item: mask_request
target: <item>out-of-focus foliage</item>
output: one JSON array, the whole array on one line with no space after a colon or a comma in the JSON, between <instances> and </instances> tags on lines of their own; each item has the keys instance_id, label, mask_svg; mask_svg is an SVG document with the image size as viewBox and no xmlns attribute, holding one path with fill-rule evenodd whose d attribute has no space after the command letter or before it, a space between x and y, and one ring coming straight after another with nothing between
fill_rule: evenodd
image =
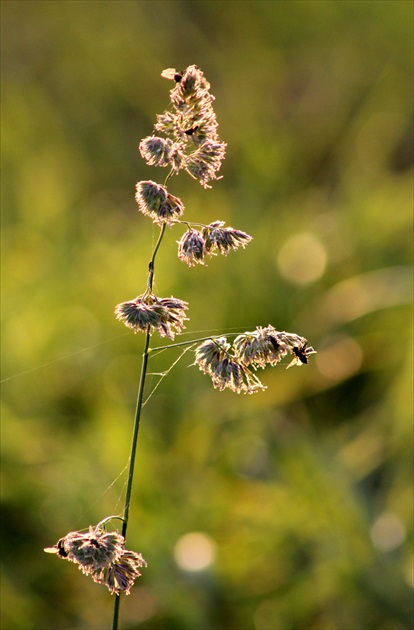
<instances>
[{"instance_id":1,"label":"out-of-focus foliage","mask_svg":"<svg viewBox=\"0 0 414 630\"><path fill-rule=\"evenodd\" d=\"M122 628L180 630L407 630L412 627L412 380L410 335L412 176L412 3L403 1L216 1L2 1L2 225L3 357L2 457L3 629L110 628L113 600L106 590L42 550L73 529L86 527L121 511L143 338L124 329L112 314L116 303L135 297L145 289L148 260L159 231L135 209L134 185L140 178L163 181L166 171L147 167L137 152L139 139L151 133L155 118L167 106L170 83L159 77L163 68L199 65L212 85L221 138L229 144L221 179L209 192L182 174L168 188L185 202L187 219L207 223L219 219L254 236L247 249L212 259L206 267L189 268L176 258L179 229L169 231L157 261L156 292L190 301L188 331L196 337L211 331L243 331L270 324L305 336L318 351L307 367L285 371L281 366L261 373L268 391L250 397L215 391L187 353L162 382L145 406L140 435L128 546L141 552L149 564L121 608ZM163 372L178 357L178 351L152 359L151 372ZM148 392L159 381L151 377Z\"/></svg>"}]
</instances>

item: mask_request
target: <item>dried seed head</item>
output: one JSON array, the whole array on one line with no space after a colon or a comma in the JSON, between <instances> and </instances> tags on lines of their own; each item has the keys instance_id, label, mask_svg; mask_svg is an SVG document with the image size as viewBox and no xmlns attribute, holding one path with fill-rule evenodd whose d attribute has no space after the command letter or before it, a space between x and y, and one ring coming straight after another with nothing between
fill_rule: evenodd
<instances>
[{"instance_id":1,"label":"dried seed head","mask_svg":"<svg viewBox=\"0 0 414 630\"><path fill-rule=\"evenodd\" d=\"M130 595L130 590L134 583L135 579L141 575L139 568L148 566L142 555L134 551L124 550L118 560L103 568L91 574L91 576L95 582L106 585L111 594L119 594L123 591L126 595Z\"/></svg>"},{"instance_id":2,"label":"dried seed head","mask_svg":"<svg viewBox=\"0 0 414 630\"><path fill-rule=\"evenodd\" d=\"M147 304L142 297L138 297L133 300L118 304L115 309L116 318L124 323L128 327L132 329L135 333L139 331L146 332L149 327L156 329L160 326L160 316L153 311L152 304Z\"/></svg>"},{"instance_id":3,"label":"dried seed head","mask_svg":"<svg viewBox=\"0 0 414 630\"><path fill-rule=\"evenodd\" d=\"M209 92L210 86L209 82L205 79L203 72L195 64L187 68L182 74L180 81L176 82L176 86L171 90L170 95L171 102L177 109L181 109L185 106L190 106L195 103L214 100L214 98Z\"/></svg>"},{"instance_id":4,"label":"dried seed head","mask_svg":"<svg viewBox=\"0 0 414 630\"><path fill-rule=\"evenodd\" d=\"M236 337L233 344L236 355L247 365L252 365L253 369L264 368L267 364L276 365L289 351L289 347L286 343L279 339L277 331L270 325L265 328L257 327L255 331L245 333Z\"/></svg>"},{"instance_id":5,"label":"dried seed head","mask_svg":"<svg viewBox=\"0 0 414 630\"><path fill-rule=\"evenodd\" d=\"M231 346L225 337L221 337L216 339L210 339L205 341L198 346L195 351L195 361L203 372L210 375L216 372L218 366L227 356Z\"/></svg>"},{"instance_id":6,"label":"dried seed head","mask_svg":"<svg viewBox=\"0 0 414 630\"><path fill-rule=\"evenodd\" d=\"M178 257L189 266L193 266L197 263L200 264L204 264L205 245L202 233L193 229L189 229L184 234L178 243Z\"/></svg>"},{"instance_id":7,"label":"dried seed head","mask_svg":"<svg viewBox=\"0 0 414 630\"><path fill-rule=\"evenodd\" d=\"M221 391L226 388L228 388L236 393L243 393L252 394L267 389L254 374L244 365L235 359L225 358L218 367L216 373L210 375L212 379L213 386Z\"/></svg>"},{"instance_id":8,"label":"dried seed head","mask_svg":"<svg viewBox=\"0 0 414 630\"><path fill-rule=\"evenodd\" d=\"M252 237L246 233L231 227L224 228L225 222L221 221L215 221L204 228L202 233L205 241L205 245L206 253L210 255L214 255L217 249L222 254L227 255L230 250L236 250L240 247L244 248L252 239Z\"/></svg>"},{"instance_id":9,"label":"dried seed head","mask_svg":"<svg viewBox=\"0 0 414 630\"><path fill-rule=\"evenodd\" d=\"M166 223L169 225L183 214L184 210L184 206L180 199L170 194L165 187L152 181L141 181L136 184L136 193L135 198L139 209L144 215L148 216L155 222L159 224Z\"/></svg>"},{"instance_id":10,"label":"dried seed head","mask_svg":"<svg viewBox=\"0 0 414 630\"><path fill-rule=\"evenodd\" d=\"M199 365L200 370L207 374L211 377L214 387L221 391L226 388L228 388L237 393L246 393L251 394L266 389L255 375L240 361L229 353L231 347L225 337L204 341L195 351L195 363Z\"/></svg>"},{"instance_id":11,"label":"dried seed head","mask_svg":"<svg viewBox=\"0 0 414 630\"><path fill-rule=\"evenodd\" d=\"M167 110L161 114L156 114L157 122L154 127L155 130L161 133L175 137L177 126L177 115L173 112ZM178 126L178 129L181 129L181 126Z\"/></svg>"},{"instance_id":12,"label":"dried seed head","mask_svg":"<svg viewBox=\"0 0 414 630\"><path fill-rule=\"evenodd\" d=\"M175 80L175 86L170 92L170 99L172 106L172 111L166 111L162 114L157 116L157 122L154 127L154 131L168 136L173 145L168 145L168 151L164 149L165 145L161 146L153 143L148 147L150 140L145 138L141 153L148 163L161 166L169 164L177 173L182 167L205 188L209 188L209 182L218 178L217 173L225 156L226 143L221 142L217 132L218 124L213 107L214 97L210 92L210 86L203 73L197 66L193 65L181 72L171 68L164 70L162 76Z\"/></svg>"},{"instance_id":13,"label":"dried seed head","mask_svg":"<svg viewBox=\"0 0 414 630\"><path fill-rule=\"evenodd\" d=\"M307 364L309 355L316 352L312 347L308 347L306 339L295 334L277 331L270 325L265 328L257 327L255 331L236 336L232 345L223 337L206 340L195 349L195 362L203 372L209 375L212 379L214 387L221 389L229 388L237 393L254 393L265 388L257 377L252 373L250 368L254 369L263 368L268 364L273 366L280 362L282 358L288 354L294 355L294 360L287 366Z\"/></svg>"},{"instance_id":14,"label":"dried seed head","mask_svg":"<svg viewBox=\"0 0 414 630\"><path fill-rule=\"evenodd\" d=\"M86 575L90 575L95 582L106 585L110 592L118 594L122 592L129 593L136 577L141 575L138 568L147 565L142 555L133 551L126 550L124 546L125 538L116 532L107 532L101 527L94 528L90 526L88 534L76 531L68 533L65 537L59 540L57 544L52 547L45 548L46 553L55 553L61 558L74 563Z\"/></svg>"},{"instance_id":15,"label":"dried seed head","mask_svg":"<svg viewBox=\"0 0 414 630\"><path fill-rule=\"evenodd\" d=\"M173 340L175 334L180 334L185 327L184 322L189 319L184 315L188 307L188 303L175 298L158 298L152 294L144 294L130 301L118 304L115 309L116 318L121 321L128 327L132 329L135 333L139 331L146 332L150 327L150 333L156 330L161 337L167 337Z\"/></svg>"},{"instance_id":16,"label":"dried seed head","mask_svg":"<svg viewBox=\"0 0 414 630\"><path fill-rule=\"evenodd\" d=\"M190 319L185 316L185 312L188 308L188 303L184 301L171 297L158 299L153 296L156 300L153 306L154 312L160 316L160 324L157 328L157 332L162 336L165 336L173 340L176 333L180 335L185 328L184 321Z\"/></svg>"},{"instance_id":17,"label":"dried seed head","mask_svg":"<svg viewBox=\"0 0 414 630\"><path fill-rule=\"evenodd\" d=\"M265 328L257 327L255 331L245 333L236 337L233 344L234 350L237 356L247 365L251 365L254 369L263 368L268 364L275 365L289 353L295 357L287 367L309 363L308 362L307 356L316 352L313 348L307 346L307 340L293 333L275 331L273 326L270 325Z\"/></svg>"},{"instance_id":18,"label":"dried seed head","mask_svg":"<svg viewBox=\"0 0 414 630\"><path fill-rule=\"evenodd\" d=\"M208 181L219 179L217 173L225 156L225 152L226 144L221 142L213 141L207 139L200 147L186 158L183 165L188 174L195 179L199 181L204 188L211 188Z\"/></svg>"},{"instance_id":19,"label":"dried seed head","mask_svg":"<svg viewBox=\"0 0 414 630\"><path fill-rule=\"evenodd\" d=\"M171 140L153 136L149 136L140 141L139 150L141 155L148 165L165 167L169 165L171 160L170 155L171 148L173 144Z\"/></svg>"},{"instance_id":20,"label":"dried seed head","mask_svg":"<svg viewBox=\"0 0 414 630\"><path fill-rule=\"evenodd\" d=\"M79 565L79 569L85 573L89 573L107 566L118 559L124 549L122 547L124 539L116 532L106 532L89 527L89 533L70 532L53 547L44 549L49 553L56 553L60 557L66 559Z\"/></svg>"}]
</instances>

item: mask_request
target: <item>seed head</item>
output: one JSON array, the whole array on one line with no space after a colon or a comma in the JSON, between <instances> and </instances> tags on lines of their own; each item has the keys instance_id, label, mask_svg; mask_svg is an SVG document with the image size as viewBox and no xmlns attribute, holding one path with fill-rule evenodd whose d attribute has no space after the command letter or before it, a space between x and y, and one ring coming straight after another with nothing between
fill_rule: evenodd
<instances>
[{"instance_id":1,"label":"seed head","mask_svg":"<svg viewBox=\"0 0 414 630\"><path fill-rule=\"evenodd\" d=\"M300 336L292 333L276 331L274 327L270 325L265 328L257 327L255 331L245 333L236 337L233 343L235 353L245 365L251 365L254 369L263 368L268 364L273 366L280 362L286 355L290 354L295 357L288 366L308 364L308 355L317 352L312 348L307 346L307 340Z\"/></svg>"},{"instance_id":2,"label":"seed head","mask_svg":"<svg viewBox=\"0 0 414 630\"><path fill-rule=\"evenodd\" d=\"M184 160L184 168L190 176L199 181L204 188L211 188L208 181L219 179L216 174L220 168L225 155L226 144L221 142L206 140L201 146Z\"/></svg>"},{"instance_id":3,"label":"seed head","mask_svg":"<svg viewBox=\"0 0 414 630\"><path fill-rule=\"evenodd\" d=\"M135 199L138 205L139 210L145 215L150 217L155 222L159 224L166 223L169 225L184 213L184 206L181 200L169 193L165 187L152 181L141 181L136 184L136 192Z\"/></svg>"},{"instance_id":4,"label":"seed head","mask_svg":"<svg viewBox=\"0 0 414 630\"><path fill-rule=\"evenodd\" d=\"M181 79L170 92L170 98L172 103L178 110L190 107L195 104L210 102L215 99L209 92L210 88L210 84L205 78L203 72L195 64L187 68L182 74Z\"/></svg>"},{"instance_id":5,"label":"seed head","mask_svg":"<svg viewBox=\"0 0 414 630\"><path fill-rule=\"evenodd\" d=\"M221 221L215 221L204 228L202 233L205 241L205 245L206 253L210 255L215 255L216 250L225 255L227 255L230 250L236 250L241 246L243 249L252 239L252 237L246 233L231 227L224 228L225 222Z\"/></svg>"},{"instance_id":6,"label":"seed head","mask_svg":"<svg viewBox=\"0 0 414 630\"><path fill-rule=\"evenodd\" d=\"M134 551L124 550L118 560L90 575L95 582L106 585L111 594L119 594L123 591L126 595L130 594L130 590L134 583L135 579L141 575L139 568L148 566L142 555Z\"/></svg>"},{"instance_id":7,"label":"seed head","mask_svg":"<svg viewBox=\"0 0 414 630\"><path fill-rule=\"evenodd\" d=\"M209 375L212 379L214 387L221 390L228 388L237 393L254 393L266 389L252 371L264 367L268 364L273 366L280 362L287 354L291 354L294 358L288 366L307 364L309 355L316 352L313 348L307 346L307 340L300 336L292 333L276 331L274 327L270 325L265 328L257 327L255 331L245 333L236 337L231 345L225 337L206 340L195 349L195 362L203 372Z\"/></svg>"},{"instance_id":8,"label":"seed head","mask_svg":"<svg viewBox=\"0 0 414 630\"><path fill-rule=\"evenodd\" d=\"M246 393L251 394L266 389L255 375L239 360L230 353L230 345L224 337L216 339L208 340L196 348L195 355L195 361L198 365L201 371L207 374L211 377L214 388L218 388L221 392L224 388L228 388L237 393Z\"/></svg>"},{"instance_id":9,"label":"seed head","mask_svg":"<svg viewBox=\"0 0 414 630\"><path fill-rule=\"evenodd\" d=\"M126 550L124 546L125 538L116 532L107 532L101 527L94 528L91 526L88 533L83 533L76 531L70 532L55 545L44 549L48 553L54 553L61 558L74 563L86 575L90 575L95 582L106 585L110 592L118 594L122 592L129 593L136 577L141 575L138 568L147 565L141 554L133 551Z\"/></svg>"},{"instance_id":10,"label":"seed head","mask_svg":"<svg viewBox=\"0 0 414 630\"><path fill-rule=\"evenodd\" d=\"M213 105L215 98L210 92L210 84L205 78L203 73L197 66L193 65L181 72L171 68L164 70L162 76L175 80L175 86L170 92L170 98L172 110L157 116L157 121L154 127L154 131L168 136L172 144L168 146L168 152L158 145L148 147L149 139L144 139L141 153L148 163L163 166L169 163L176 173L182 168L186 170L190 176L199 181L203 187L209 188L209 182L218 178L217 173L225 156L226 143L221 142L217 132L218 125Z\"/></svg>"},{"instance_id":11,"label":"seed head","mask_svg":"<svg viewBox=\"0 0 414 630\"><path fill-rule=\"evenodd\" d=\"M197 263L200 264L204 264L205 244L204 239L201 232L191 228L186 231L178 243L178 257L189 266L193 266Z\"/></svg>"},{"instance_id":12,"label":"seed head","mask_svg":"<svg viewBox=\"0 0 414 630\"><path fill-rule=\"evenodd\" d=\"M164 167L170 165L170 152L173 145L171 140L153 136L149 136L140 141L139 150L146 163L151 166L159 166Z\"/></svg>"},{"instance_id":13,"label":"seed head","mask_svg":"<svg viewBox=\"0 0 414 630\"><path fill-rule=\"evenodd\" d=\"M149 327L151 335L155 329L161 337L167 337L173 340L175 334L180 334L185 327L184 322L189 319L185 315L185 311L188 307L188 303L173 297L169 298L159 298L152 294L144 294L130 301L118 304L115 309L116 318L121 321L128 327L132 329L135 333L139 331L146 332Z\"/></svg>"},{"instance_id":14,"label":"seed head","mask_svg":"<svg viewBox=\"0 0 414 630\"><path fill-rule=\"evenodd\" d=\"M279 338L276 330L270 324L267 328L257 327L255 331L245 333L236 337L233 344L236 355L242 360L245 365L251 365L254 369L263 368L268 364L275 365L289 352L289 346Z\"/></svg>"}]
</instances>

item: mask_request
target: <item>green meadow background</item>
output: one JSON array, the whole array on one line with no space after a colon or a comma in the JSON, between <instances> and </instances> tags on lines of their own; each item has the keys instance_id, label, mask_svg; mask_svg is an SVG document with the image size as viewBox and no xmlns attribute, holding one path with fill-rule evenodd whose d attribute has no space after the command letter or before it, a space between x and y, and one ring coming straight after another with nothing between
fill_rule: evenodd
<instances>
[{"instance_id":1,"label":"green meadow background","mask_svg":"<svg viewBox=\"0 0 414 630\"><path fill-rule=\"evenodd\" d=\"M160 377L180 355L178 349L151 359L146 404L142 418L127 546L141 552L149 564L120 608L123 630L410 630L413 626L412 361L412 120L413 4L409 1L167 1L3 0L1 4L2 88L2 599L3 630L102 629L111 627L113 596L69 564L42 551L71 530L84 528L122 510L143 336L133 334L114 318L114 306L145 291L148 261L159 230L136 210L133 187L139 179L165 180L166 170L147 167L136 149L141 138L151 134L156 115L166 109L172 84L159 76L163 68L199 65L212 85L221 138L229 144L221 178L207 191L184 173L170 181L169 190L184 200L187 220L208 223L218 219L255 237L246 249L213 258L205 267L188 268L176 258L181 229L168 230L157 260L155 286L158 296L174 296L191 303L185 340L224 331L239 332L269 325L303 335L318 351L306 366L286 371L282 365L259 373L268 390L252 397L216 391L186 353L155 389Z\"/></svg>"}]
</instances>

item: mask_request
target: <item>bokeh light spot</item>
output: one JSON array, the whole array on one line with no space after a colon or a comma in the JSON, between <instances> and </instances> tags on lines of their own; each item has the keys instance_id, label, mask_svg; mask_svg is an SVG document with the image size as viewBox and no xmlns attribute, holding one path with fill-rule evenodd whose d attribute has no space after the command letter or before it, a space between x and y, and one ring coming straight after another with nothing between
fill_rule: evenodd
<instances>
[{"instance_id":1,"label":"bokeh light spot","mask_svg":"<svg viewBox=\"0 0 414 630\"><path fill-rule=\"evenodd\" d=\"M325 348L319 349L315 359L319 370L322 375L330 380L339 381L343 380L347 378L358 371L362 363L363 353L358 343L351 337L344 335L338 335L330 340L328 345Z\"/></svg>"},{"instance_id":2,"label":"bokeh light spot","mask_svg":"<svg viewBox=\"0 0 414 630\"><path fill-rule=\"evenodd\" d=\"M201 532L191 532L181 537L177 542L174 549L174 555L177 565L184 570L195 572L203 570L210 566L214 561L216 553L216 544L212 538L206 534Z\"/></svg>"},{"instance_id":3,"label":"bokeh light spot","mask_svg":"<svg viewBox=\"0 0 414 630\"><path fill-rule=\"evenodd\" d=\"M327 261L327 253L325 248L319 240L310 232L297 233L287 239L280 250L277 259L277 265L282 276L290 282L300 285L305 285L314 282L320 278L324 273Z\"/></svg>"},{"instance_id":4,"label":"bokeh light spot","mask_svg":"<svg viewBox=\"0 0 414 630\"><path fill-rule=\"evenodd\" d=\"M405 529L399 518L394 513L383 513L376 521L371 529L371 538L376 548L384 552L391 551L398 547L404 540L406 535Z\"/></svg>"}]
</instances>

